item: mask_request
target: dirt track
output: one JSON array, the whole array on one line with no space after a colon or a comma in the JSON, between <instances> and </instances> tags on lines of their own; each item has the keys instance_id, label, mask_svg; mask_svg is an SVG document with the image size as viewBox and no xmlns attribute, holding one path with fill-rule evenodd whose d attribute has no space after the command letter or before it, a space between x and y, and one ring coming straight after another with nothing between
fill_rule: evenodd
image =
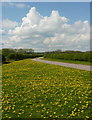
<instances>
[{"instance_id":1,"label":"dirt track","mask_svg":"<svg viewBox=\"0 0 92 120\"><path fill-rule=\"evenodd\" d=\"M51 61L45 60L41 60L40 58L36 58L31 60L42 62L44 63L57 65L62 66L74 68L79 69L85 70L92 71L92 66L87 65L75 64L67 63L61 62Z\"/></svg>"}]
</instances>

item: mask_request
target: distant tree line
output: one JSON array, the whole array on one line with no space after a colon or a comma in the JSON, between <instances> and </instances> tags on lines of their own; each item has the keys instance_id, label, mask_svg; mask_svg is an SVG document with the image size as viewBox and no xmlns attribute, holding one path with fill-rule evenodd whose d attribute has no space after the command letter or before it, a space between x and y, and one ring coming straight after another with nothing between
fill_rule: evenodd
<instances>
[{"instance_id":1,"label":"distant tree line","mask_svg":"<svg viewBox=\"0 0 92 120\"><path fill-rule=\"evenodd\" d=\"M32 49L15 49L3 48L0 53L0 57L2 60L1 61L2 63L6 63L8 61L13 60L17 61L15 60L20 60L24 59L29 58L42 57L44 55L41 53L34 53L34 50Z\"/></svg>"},{"instance_id":2,"label":"distant tree line","mask_svg":"<svg viewBox=\"0 0 92 120\"><path fill-rule=\"evenodd\" d=\"M17 61L15 60L20 60L28 58L29 58L43 57L44 56L45 58L58 59L72 60L85 61L92 61L92 51L88 51L84 52L78 51L69 50L63 51L59 49L54 51L40 52L34 52L34 50L32 49L25 49L19 48L21 49L14 49L4 48L0 50L0 56L1 60L0 58L0 63L3 62L1 63L6 63L8 61L13 60Z\"/></svg>"},{"instance_id":3,"label":"distant tree line","mask_svg":"<svg viewBox=\"0 0 92 120\"><path fill-rule=\"evenodd\" d=\"M81 61L87 61L92 62L92 51L80 52L82 51L72 51L66 50L68 51L61 51L60 50L56 51L46 52L44 55L45 58L57 59L68 60Z\"/></svg>"},{"instance_id":4,"label":"distant tree line","mask_svg":"<svg viewBox=\"0 0 92 120\"><path fill-rule=\"evenodd\" d=\"M63 51L59 49L54 51L48 51L44 53L83 53L85 52L79 51L67 50ZM86 51L86 53L92 53L92 51Z\"/></svg>"}]
</instances>

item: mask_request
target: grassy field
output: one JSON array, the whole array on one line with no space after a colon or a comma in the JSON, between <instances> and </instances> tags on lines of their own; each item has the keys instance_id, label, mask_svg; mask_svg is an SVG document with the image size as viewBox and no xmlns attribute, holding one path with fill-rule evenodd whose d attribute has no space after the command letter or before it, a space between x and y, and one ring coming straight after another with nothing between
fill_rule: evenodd
<instances>
[{"instance_id":1,"label":"grassy field","mask_svg":"<svg viewBox=\"0 0 92 120\"><path fill-rule=\"evenodd\" d=\"M25 59L27 60L16 61L9 64L4 64L3 67L3 78L2 83L3 81L2 98L2 105L3 103L2 114L3 118L89 118L91 113L90 114L91 100L90 95L91 91L90 80L90 73L89 71L81 70L70 68L62 67L60 66L47 64L38 62L32 61L29 59Z\"/></svg>"},{"instance_id":2,"label":"grassy field","mask_svg":"<svg viewBox=\"0 0 92 120\"><path fill-rule=\"evenodd\" d=\"M88 65L92 65L92 62L84 61L80 61L68 60L56 59L46 58L42 58L40 59L52 61L63 62L68 63L79 64Z\"/></svg>"}]
</instances>

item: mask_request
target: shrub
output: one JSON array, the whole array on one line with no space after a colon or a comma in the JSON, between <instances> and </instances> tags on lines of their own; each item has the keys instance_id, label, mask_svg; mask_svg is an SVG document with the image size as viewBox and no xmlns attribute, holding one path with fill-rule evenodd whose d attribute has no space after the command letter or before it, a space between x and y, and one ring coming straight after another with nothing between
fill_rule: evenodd
<instances>
[{"instance_id":1,"label":"shrub","mask_svg":"<svg viewBox=\"0 0 92 120\"><path fill-rule=\"evenodd\" d=\"M15 53L11 53L6 57L9 59L16 60L14 61L19 60L25 59L23 58L25 57L21 54Z\"/></svg>"}]
</instances>

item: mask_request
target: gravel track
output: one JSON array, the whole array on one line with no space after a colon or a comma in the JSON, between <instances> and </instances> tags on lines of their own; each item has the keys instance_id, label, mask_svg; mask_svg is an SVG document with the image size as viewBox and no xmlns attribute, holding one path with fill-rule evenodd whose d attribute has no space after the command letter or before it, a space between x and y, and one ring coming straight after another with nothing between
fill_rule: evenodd
<instances>
[{"instance_id":1,"label":"gravel track","mask_svg":"<svg viewBox=\"0 0 92 120\"><path fill-rule=\"evenodd\" d=\"M61 62L51 61L45 60L41 60L40 58L36 58L31 60L38 61L44 63L57 65L62 66L74 68L79 69L85 70L92 71L92 66L87 65L75 64L67 63Z\"/></svg>"}]
</instances>

